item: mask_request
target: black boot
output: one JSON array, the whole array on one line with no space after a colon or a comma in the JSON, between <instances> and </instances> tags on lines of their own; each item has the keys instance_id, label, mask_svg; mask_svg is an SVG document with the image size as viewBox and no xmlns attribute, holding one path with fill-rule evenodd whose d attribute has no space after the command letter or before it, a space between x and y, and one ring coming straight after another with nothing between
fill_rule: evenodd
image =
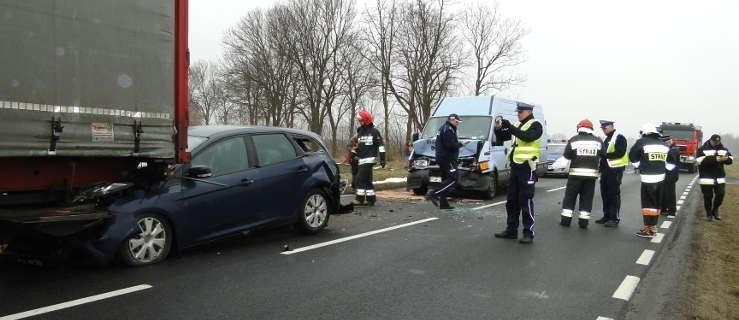
<instances>
[{"instance_id":1,"label":"black boot","mask_svg":"<svg viewBox=\"0 0 739 320\"><path fill-rule=\"evenodd\" d=\"M596 220L595 223L599 224L603 224L610 220L610 219L606 218L608 217L605 217L605 216L600 219Z\"/></svg>"},{"instance_id":2,"label":"black boot","mask_svg":"<svg viewBox=\"0 0 739 320\"><path fill-rule=\"evenodd\" d=\"M560 225L568 227L570 226L572 218L571 217L561 216L561 218Z\"/></svg>"},{"instance_id":3,"label":"black boot","mask_svg":"<svg viewBox=\"0 0 739 320\"><path fill-rule=\"evenodd\" d=\"M715 220L720 220L718 221L722 220L722 219L719 214L719 210L718 209L714 209L713 212L713 216Z\"/></svg>"},{"instance_id":4,"label":"black boot","mask_svg":"<svg viewBox=\"0 0 739 320\"><path fill-rule=\"evenodd\" d=\"M504 230L504 231L497 233L496 233L493 235L497 238L510 239L517 239L517 232L513 232L508 230Z\"/></svg>"},{"instance_id":5,"label":"black boot","mask_svg":"<svg viewBox=\"0 0 739 320\"><path fill-rule=\"evenodd\" d=\"M528 234L524 234L522 238L518 241L521 243L525 244L529 244L533 243L533 236L532 236Z\"/></svg>"},{"instance_id":6,"label":"black boot","mask_svg":"<svg viewBox=\"0 0 739 320\"><path fill-rule=\"evenodd\" d=\"M454 207L450 206L448 200L445 196L443 196L439 198L439 207L440 209L449 210L454 209Z\"/></svg>"},{"instance_id":7,"label":"black boot","mask_svg":"<svg viewBox=\"0 0 739 320\"><path fill-rule=\"evenodd\" d=\"M582 218L578 219L578 223L579 227L584 229L588 227L589 221L588 219L580 219Z\"/></svg>"},{"instance_id":8,"label":"black boot","mask_svg":"<svg viewBox=\"0 0 739 320\"><path fill-rule=\"evenodd\" d=\"M618 227L619 221L617 220L609 220L603 225L606 227Z\"/></svg>"}]
</instances>

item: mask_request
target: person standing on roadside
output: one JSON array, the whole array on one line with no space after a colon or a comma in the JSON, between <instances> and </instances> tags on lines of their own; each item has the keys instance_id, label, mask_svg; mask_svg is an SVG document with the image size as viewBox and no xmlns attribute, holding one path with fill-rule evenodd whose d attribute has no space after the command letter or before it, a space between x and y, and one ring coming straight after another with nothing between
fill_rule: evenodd
<instances>
[{"instance_id":1,"label":"person standing on roadside","mask_svg":"<svg viewBox=\"0 0 739 320\"><path fill-rule=\"evenodd\" d=\"M535 216L533 200L537 179L536 170L537 164L540 160L540 140L543 134L543 125L533 116L533 106L519 103L516 110L519 121L514 124L505 119L496 119L494 131L498 142L512 140L512 149L508 156L511 168L506 205L507 217L507 226L505 230L494 234L495 238L512 239L518 239L519 218L523 223L523 236L518 242L528 244L533 243L534 235Z\"/></svg>"},{"instance_id":2,"label":"person standing on roadside","mask_svg":"<svg viewBox=\"0 0 739 320\"><path fill-rule=\"evenodd\" d=\"M696 160L699 165L699 182L704 198L704 205L708 220L721 220L719 213L719 208L722 204L725 193L726 176L724 166L733 164L733 156L729 151L721 142L721 137L717 134L713 134L698 151Z\"/></svg>"},{"instance_id":3,"label":"person standing on roadside","mask_svg":"<svg viewBox=\"0 0 739 320\"><path fill-rule=\"evenodd\" d=\"M679 149L674 142L669 136L663 136L662 139L669 148L667 159L666 168L667 170L665 180L663 184L662 205L662 215L675 216L677 210L676 205L676 183L679 179L679 169L680 153Z\"/></svg>"},{"instance_id":4,"label":"person standing on roadside","mask_svg":"<svg viewBox=\"0 0 739 320\"><path fill-rule=\"evenodd\" d=\"M457 127L462 121L457 114L449 114L447 121L439 129L436 137L435 146L435 155L441 174L442 181L438 188L430 193L426 198L441 209L450 210L455 208L449 205L447 195L454 190L458 175L457 166L458 157L460 148L469 142L460 143L457 134Z\"/></svg>"},{"instance_id":5,"label":"person standing on roadside","mask_svg":"<svg viewBox=\"0 0 739 320\"><path fill-rule=\"evenodd\" d=\"M644 227L639 231L634 234L639 237L650 238L655 237L657 233L657 225L661 211L662 203L661 204L662 186L665 176L669 148L660 140L660 136L655 126L651 123L647 123L642 126L641 132L642 136L634 145L629 152L629 160L633 163L634 167L639 169L639 173L641 181L641 202Z\"/></svg>"},{"instance_id":6,"label":"person standing on roadside","mask_svg":"<svg viewBox=\"0 0 739 320\"><path fill-rule=\"evenodd\" d=\"M562 202L562 209L560 225L565 226L570 226L576 202L579 195L579 210L578 223L580 228L587 228L591 215L595 186L595 182L600 174L598 169L603 152L603 140L593 135L594 131L592 122L586 119L579 122L577 126L577 130L578 134L570 139L565 147L564 157L571 161L564 198Z\"/></svg>"},{"instance_id":7,"label":"person standing on roadside","mask_svg":"<svg viewBox=\"0 0 739 320\"><path fill-rule=\"evenodd\" d=\"M620 221L620 209L621 203L620 188L625 168L629 161L627 153L627 141L625 137L614 129L614 122L609 120L600 120L601 129L606 136L604 143L606 146L606 151L604 156L601 160L600 169L600 190L603 208L603 217L595 222L598 224L602 224L607 227L617 227Z\"/></svg>"},{"instance_id":8,"label":"person standing on roadside","mask_svg":"<svg viewBox=\"0 0 739 320\"><path fill-rule=\"evenodd\" d=\"M366 205L373 206L376 201L376 196L373 184L373 168L379 155L380 164L383 169L386 165L386 155L383 140L378 130L374 127L372 115L368 112L364 110L358 112L357 120L360 125L357 130L357 140L356 155L358 159L358 165L356 183L356 197L353 203L356 205Z\"/></svg>"}]
</instances>

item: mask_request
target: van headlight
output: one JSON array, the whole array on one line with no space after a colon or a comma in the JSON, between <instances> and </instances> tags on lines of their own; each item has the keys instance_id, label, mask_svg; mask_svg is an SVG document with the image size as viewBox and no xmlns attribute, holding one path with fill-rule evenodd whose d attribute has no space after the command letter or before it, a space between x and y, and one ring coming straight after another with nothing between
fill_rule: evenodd
<instances>
[{"instance_id":1,"label":"van headlight","mask_svg":"<svg viewBox=\"0 0 739 320\"><path fill-rule=\"evenodd\" d=\"M428 167L429 161L426 159L417 159L413 161L413 168L418 169L427 169Z\"/></svg>"}]
</instances>

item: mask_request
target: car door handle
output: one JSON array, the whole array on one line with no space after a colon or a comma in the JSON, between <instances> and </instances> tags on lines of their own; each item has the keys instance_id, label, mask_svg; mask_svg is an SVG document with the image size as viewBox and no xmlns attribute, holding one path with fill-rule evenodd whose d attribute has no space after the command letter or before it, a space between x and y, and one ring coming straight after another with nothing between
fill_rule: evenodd
<instances>
[{"instance_id":1,"label":"car door handle","mask_svg":"<svg viewBox=\"0 0 739 320\"><path fill-rule=\"evenodd\" d=\"M254 181L253 179L244 178L246 179L242 179L239 185L240 186L248 186L255 182Z\"/></svg>"},{"instance_id":2,"label":"car door handle","mask_svg":"<svg viewBox=\"0 0 739 320\"><path fill-rule=\"evenodd\" d=\"M304 166L302 166L297 169L297 173L303 173L308 172L308 168Z\"/></svg>"}]
</instances>

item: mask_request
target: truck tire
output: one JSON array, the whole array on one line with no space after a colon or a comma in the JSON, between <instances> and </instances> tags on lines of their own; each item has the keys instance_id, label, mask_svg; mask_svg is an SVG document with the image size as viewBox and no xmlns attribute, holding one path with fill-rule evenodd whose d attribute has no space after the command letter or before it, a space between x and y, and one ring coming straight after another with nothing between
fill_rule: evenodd
<instances>
[{"instance_id":1,"label":"truck tire","mask_svg":"<svg viewBox=\"0 0 739 320\"><path fill-rule=\"evenodd\" d=\"M119 251L122 262L129 266L142 266L154 264L163 261L168 255L171 249L174 237L170 223L162 215L146 213L137 217L138 233L132 237L124 241L121 246Z\"/></svg>"},{"instance_id":2,"label":"truck tire","mask_svg":"<svg viewBox=\"0 0 739 320\"><path fill-rule=\"evenodd\" d=\"M494 172L489 173L489 182L488 189L483 192L483 198L488 200L494 198L496 195L498 191L498 177L497 172L493 171Z\"/></svg>"}]
</instances>

